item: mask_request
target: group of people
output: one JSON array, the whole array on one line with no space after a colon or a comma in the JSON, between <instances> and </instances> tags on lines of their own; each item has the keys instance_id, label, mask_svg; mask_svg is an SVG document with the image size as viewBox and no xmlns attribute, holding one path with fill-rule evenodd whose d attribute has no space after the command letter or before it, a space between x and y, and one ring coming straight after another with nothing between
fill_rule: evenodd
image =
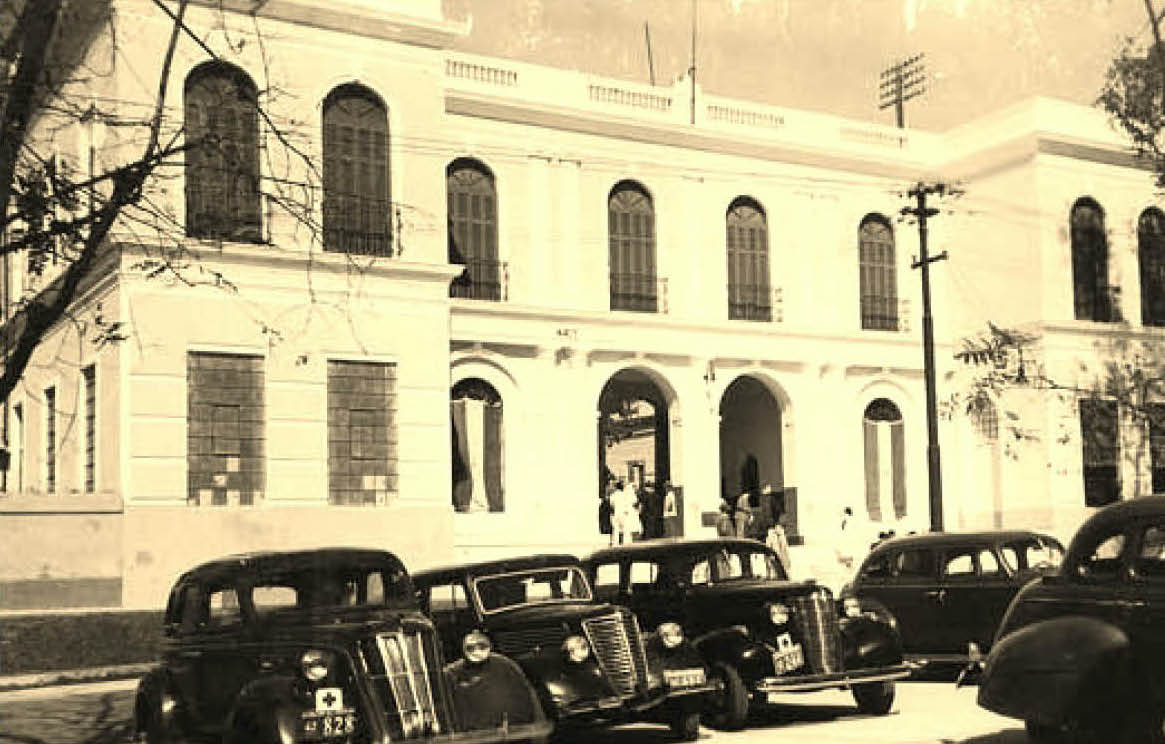
<instances>
[{"instance_id":1,"label":"group of people","mask_svg":"<svg viewBox=\"0 0 1165 744\"><path fill-rule=\"evenodd\" d=\"M634 485L620 479L611 482L600 495L599 516L600 532L609 536L609 545L622 544L642 539L675 536L679 535L677 496L675 489L667 481L657 488L650 482Z\"/></svg>"},{"instance_id":2,"label":"group of people","mask_svg":"<svg viewBox=\"0 0 1165 744\"><path fill-rule=\"evenodd\" d=\"M724 497L719 508L719 514L716 520L716 528L718 536L732 536L752 538L766 543L778 554L786 571L790 570L790 563L787 537L780 520L784 512L784 500L782 495L775 493L769 484L762 487L744 490L734 499Z\"/></svg>"}]
</instances>

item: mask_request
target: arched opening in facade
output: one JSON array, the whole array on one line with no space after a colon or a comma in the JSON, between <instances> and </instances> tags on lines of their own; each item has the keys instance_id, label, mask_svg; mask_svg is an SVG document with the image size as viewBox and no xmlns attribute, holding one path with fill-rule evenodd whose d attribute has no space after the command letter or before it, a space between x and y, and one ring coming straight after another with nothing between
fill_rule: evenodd
<instances>
[{"instance_id":1,"label":"arched opening in facade","mask_svg":"<svg viewBox=\"0 0 1165 744\"><path fill-rule=\"evenodd\" d=\"M620 482L638 494L644 538L677 534L677 525L683 524L679 514L669 514L665 519L665 512L676 511L668 508L666 487L671 481L671 462L670 403L664 390L643 370L625 369L614 374L603 387L598 404L598 457L600 497L616 488Z\"/></svg>"},{"instance_id":2,"label":"arched opening in facade","mask_svg":"<svg viewBox=\"0 0 1165 744\"><path fill-rule=\"evenodd\" d=\"M720 423L719 446L721 496L732 504L738 504L745 493L759 530L765 529L784 514L792 514L792 504L785 503L785 482L786 464L784 460L783 415L781 403L759 378L743 375L734 380L723 393L719 406Z\"/></svg>"},{"instance_id":3,"label":"arched opening in facade","mask_svg":"<svg viewBox=\"0 0 1165 744\"><path fill-rule=\"evenodd\" d=\"M904 420L899 407L887 398L876 398L868 404L863 415L864 459L866 510L868 519L873 523L891 522L903 519L907 513L905 470Z\"/></svg>"},{"instance_id":4,"label":"arched opening in facade","mask_svg":"<svg viewBox=\"0 0 1165 744\"><path fill-rule=\"evenodd\" d=\"M451 389L450 404L452 443L452 505L457 512L504 512L504 493L503 472L504 454L503 403L500 395L491 384L479 378L467 378L456 383Z\"/></svg>"}]
</instances>

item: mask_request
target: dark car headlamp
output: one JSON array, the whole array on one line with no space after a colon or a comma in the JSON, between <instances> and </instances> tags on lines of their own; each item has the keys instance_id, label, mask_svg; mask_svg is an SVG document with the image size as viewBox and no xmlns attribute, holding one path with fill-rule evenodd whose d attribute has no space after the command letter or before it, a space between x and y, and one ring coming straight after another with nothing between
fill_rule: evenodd
<instances>
[{"instance_id":1,"label":"dark car headlamp","mask_svg":"<svg viewBox=\"0 0 1165 744\"><path fill-rule=\"evenodd\" d=\"M682 626L674 622L664 622L658 626L657 631L658 636L664 647L670 649L675 648L683 643L684 637Z\"/></svg>"},{"instance_id":2,"label":"dark car headlamp","mask_svg":"<svg viewBox=\"0 0 1165 744\"><path fill-rule=\"evenodd\" d=\"M320 682L328 676L332 660L332 654L327 651L313 649L304 652L300 661L302 671L305 678L312 682Z\"/></svg>"},{"instance_id":3,"label":"dark car headlamp","mask_svg":"<svg viewBox=\"0 0 1165 744\"><path fill-rule=\"evenodd\" d=\"M858 598L851 596L847 596L842 601L842 607L844 616L851 618L860 617L863 613L862 607Z\"/></svg>"},{"instance_id":4,"label":"dark car headlamp","mask_svg":"<svg viewBox=\"0 0 1165 744\"><path fill-rule=\"evenodd\" d=\"M475 664L483 663L488 658L492 649L490 638L480 631L474 630L469 633L463 638L462 645L463 654L466 661Z\"/></svg>"},{"instance_id":5,"label":"dark car headlamp","mask_svg":"<svg viewBox=\"0 0 1165 744\"><path fill-rule=\"evenodd\" d=\"M563 642L562 648L565 655L571 662L580 663L586 660L590 654L590 648L585 638L577 635L573 635L566 638Z\"/></svg>"},{"instance_id":6,"label":"dark car headlamp","mask_svg":"<svg viewBox=\"0 0 1165 744\"><path fill-rule=\"evenodd\" d=\"M787 624L790 618L790 610L786 605L779 603L769 603L768 608L769 618L774 625L781 626Z\"/></svg>"}]
</instances>

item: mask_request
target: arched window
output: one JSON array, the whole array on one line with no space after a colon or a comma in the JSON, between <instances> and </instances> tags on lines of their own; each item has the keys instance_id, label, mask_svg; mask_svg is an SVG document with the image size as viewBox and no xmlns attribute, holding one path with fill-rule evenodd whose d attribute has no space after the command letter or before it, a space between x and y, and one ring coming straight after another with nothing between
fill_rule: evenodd
<instances>
[{"instance_id":1,"label":"arched window","mask_svg":"<svg viewBox=\"0 0 1165 744\"><path fill-rule=\"evenodd\" d=\"M482 163L468 158L460 158L447 165L448 233L448 259L450 263L466 265L466 270L451 284L449 296L497 301L504 299L503 267L499 261L498 252L497 198L494 176Z\"/></svg>"},{"instance_id":2,"label":"arched window","mask_svg":"<svg viewBox=\"0 0 1165 744\"><path fill-rule=\"evenodd\" d=\"M323 108L323 176L324 190L323 221L325 250L361 255L392 256L387 109L377 95L361 85L347 84L335 89L326 97Z\"/></svg>"},{"instance_id":3,"label":"arched window","mask_svg":"<svg viewBox=\"0 0 1165 744\"><path fill-rule=\"evenodd\" d=\"M502 399L494 387L481 378L468 378L457 383L451 389L452 468L452 503L457 512L500 512L504 510L503 467L503 412Z\"/></svg>"},{"instance_id":4,"label":"arched window","mask_svg":"<svg viewBox=\"0 0 1165 744\"><path fill-rule=\"evenodd\" d=\"M772 320L772 310L769 271L769 252L766 216L759 204L749 198L741 197L733 201L726 214L726 241L728 297L728 318L733 319L768 321Z\"/></svg>"},{"instance_id":5,"label":"arched window","mask_svg":"<svg viewBox=\"0 0 1165 744\"><path fill-rule=\"evenodd\" d=\"M863 417L864 451L864 463L866 490L866 503L869 519L875 522L902 518L906 515L905 464L903 417L898 407L891 401L885 398L879 398L872 401L865 410Z\"/></svg>"},{"instance_id":6,"label":"arched window","mask_svg":"<svg viewBox=\"0 0 1165 744\"><path fill-rule=\"evenodd\" d=\"M1073 206L1070 218L1070 227L1075 319L1105 322L1118 320L1108 284L1108 251L1103 209L1091 198L1081 198Z\"/></svg>"},{"instance_id":7,"label":"arched window","mask_svg":"<svg viewBox=\"0 0 1165 744\"><path fill-rule=\"evenodd\" d=\"M208 62L194 69L186 79L184 93L185 136L191 147L186 152L185 176L186 230L191 237L222 240L259 242L262 238L259 181L259 154L257 90L250 78L238 68L223 62Z\"/></svg>"},{"instance_id":8,"label":"arched window","mask_svg":"<svg viewBox=\"0 0 1165 744\"><path fill-rule=\"evenodd\" d=\"M899 323L894 236L889 221L882 215L872 214L863 219L859 228L859 247L861 327L865 329L886 330L898 330Z\"/></svg>"},{"instance_id":9,"label":"arched window","mask_svg":"<svg viewBox=\"0 0 1165 744\"><path fill-rule=\"evenodd\" d=\"M659 309L659 289L656 274L654 216L653 201L641 184L623 180L613 188L609 196L609 241L610 309L655 312Z\"/></svg>"},{"instance_id":10,"label":"arched window","mask_svg":"<svg viewBox=\"0 0 1165 744\"><path fill-rule=\"evenodd\" d=\"M1138 249L1142 318L1143 324L1147 326L1165 326L1165 213L1154 206L1143 211L1138 221Z\"/></svg>"}]
</instances>

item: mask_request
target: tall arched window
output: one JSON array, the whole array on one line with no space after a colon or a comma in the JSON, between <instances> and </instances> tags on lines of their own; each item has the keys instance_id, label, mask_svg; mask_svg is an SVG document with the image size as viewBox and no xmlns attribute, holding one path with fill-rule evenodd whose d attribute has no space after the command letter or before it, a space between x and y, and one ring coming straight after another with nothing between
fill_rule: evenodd
<instances>
[{"instance_id":1,"label":"tall arched window","mask_svg":"<svg viewBox=\"0 0 1165 744\"><path fill-rule=\"evenodd\" d=\"M1108 284L1108 250L1103 209L1091 198L1081 198L1073 206L1070 218L1070 228L1075 319L1105 322L1118 320Z\"/></svg>"},{"instance_id":2,"label":"tall arched window","mask_svg":"<svg viewBox=\"0 0 1165 744\"><path fill-rule=\"evenodd\" d=\"M186 229L188 235L198 238L256 242L262 239L259 181L259 153L257 89L246 73L234 66L221 62L208 62L195 68L187 77L184 90L185 137L191 146L186 152L185 173Z\"/></svg>"},{"instance_id":3,"label":"tall arched window","mask_svg":"<svg viewBox=\"0 0 1165 744\"><path fill-rule=\"evenodd\" d=\"M659 288L656 276L654 210L651 198L642 185L631 181L622 181L613 188L609 196L609 243L610 309L655 312L659 309Z\"/></svg>"},{"instance_id":4,"label":"tall arched window","mask_svg":"<svg viewBox=\"0 0 1165 744\"><path fill-rule=\"evenodd\" d=\"M769 252L766 216L759 204L744 196L733 201L726 214L726 245L727 261L728 317L732 319L767 321L772 320L772 309L769 270Z\"/></svg>"},{"instance_id":5,"label":"tall arched window","mask_svg":"<svg viewBox=\"0 0 1165 744\"><path fill-rule=\"evenodd\" d=\"M494 176L486 166L476 160L460 158L447 165L448 233L448 259L450 263L466 265L466 269L450 286L450 297L457 297L498 301L504 299L504 271L498 255L497 197Z\"/></svg>"},{"instance_id":6,"label":"tall arched window","mask_svg":"<svg viewBox=\"0 0 1165 744\"><path fill-rule=\"evenodd\" d=\"M867 512L870 520L876 522L900 519L906 515L905 466L903 417L897 406L887 398L877 398L868 405L863 415L864 461Z\"/></svg>"},{"instance_id":7,"label":"tall arched window","mask_svg":"<svg viewBox=\"0 0 1165 744\"><path fill-rule=\"evenodd\" d=\"M889 221L882 215L872 214L865 217L860 224L859 237L861 327L865 329L886 330L898 330L899 323L894 236Z\"/></svg>"},{"instance_id":8,"label":"tall arched window","mask_svg":"<svg viewBox=\"0 0 1165 744\"><path fill-rule=\"evenodd\" d=\"M457 512L500 512L504 510L503 466L503 412L502 399L494 387L481 378L467 378L455 384L451 391L452 467L452 503Z\"/></svg>"},{"instance_id":9,"label":"tall arched window","mask_svg":"<svg viewBox=\"0 0 1165 744\"><path fill-rule=\"evenodd\" d=\"M1165 326L1165 213L1154 206L1143 211L1138 221L1138 249L1142 318L1143 324L1147 326Z\"/></svg>"},{"instance_id":10,"label":"tall arched window","mask_svg":"<svg viewBox=\"0 0 1165 744\"><path fill-rule=\"evenodd\" d=\"M323 108L323 176L324 190L323 221L325 250L361 255L392 256L387 109L378 96L367 88L356 84L347 84L334 89L325 100Z\"/></svg>"}]
</instances>

